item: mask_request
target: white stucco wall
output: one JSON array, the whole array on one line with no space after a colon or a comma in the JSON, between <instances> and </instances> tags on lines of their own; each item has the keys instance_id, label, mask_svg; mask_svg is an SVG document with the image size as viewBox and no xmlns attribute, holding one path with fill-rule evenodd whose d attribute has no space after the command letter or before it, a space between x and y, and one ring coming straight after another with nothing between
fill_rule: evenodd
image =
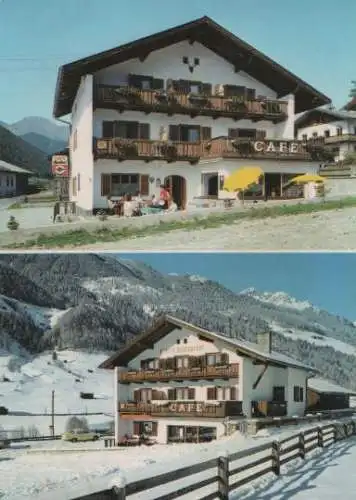
<instances>
[{"instance_id":1,"label":"white stucco wall","mask_svg":"<svg viewBox=\"0 0 356 500\"><path fill-rule=\"evenodd\" d=\"M71 174L70 185L70 200L76 202L79 207L85 210L91 210L93 206L94 183L93 138L93 75L87 75L82 77L81 81L74 103L72 111L72 125L70 141ZM77 178L77 194L73 195L73 178ZM77 143L75 148L75 134Z\"/></svg>"},{"instance_id":2,"label":"white stucco wall","mask_svg":"<svg viewBox=\"0 0 356 500\"><path fill-rule=\"evenodd\" d=\"M278 173L293 174L314 173L318 172L319 165L311 162L266 160L242 160L207 161L206 164L202 162L196 165L191 165L187 162L180 162L170 163L159 161L155 161L148 163L141 161L130 161L118 162L115 160L99 160L95 162L94 171L94 198L93 200L95 208L107 208L107 198L101 196L101 174L146 174L155 179L149 186L149 198L154 194L159 195L159 188L156 184L156 179L163 181L167 177L171 175L179 175L186 179L187 197L188 203L192 198L205 195L204 186L206 182L205 174L216 174L220 173L228 175L237 170L249 166L260 166L265 173Z\"/></svg>"},{"instance_id":3,"label":"white stucco wall","mask_svg":"<svg viewBox=\"0 0 356 500\"><path fill-rule=\"evenodd\" d=\"M297 369L289 367L288 370L288 391L286 391L287 396L288 410L288 416L303 416L305 412L306 408L306 392L308 372L304 370ZM294 401L294 386L298 386L303 388L303 401L299 402Z\"/></svg>"}]
</instances>

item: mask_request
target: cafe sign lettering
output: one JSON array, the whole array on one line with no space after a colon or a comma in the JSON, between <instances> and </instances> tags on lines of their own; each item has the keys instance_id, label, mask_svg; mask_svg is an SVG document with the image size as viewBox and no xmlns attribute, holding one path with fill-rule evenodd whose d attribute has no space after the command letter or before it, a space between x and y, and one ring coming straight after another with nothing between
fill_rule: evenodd
<instances>
[{"instance_id":1,"label":"cafe sign lettering","mask_svg":"<svg viewBox=\"0 0 356 500\"><path fill-rule=\"evenodd\" d=\"M301 152L301 144L296 142L278 141L254 141L253 146L254 150L258 153L271 153L292 154L296 154Z\"/></svg>"},{"instance_id":2,"label":"cafe sign lettering","mask_svg":"<svg viewBox=\"0 0 356 500\"><path fill-rule=\"evenodd\" d=\"M170 403L168 407L169 411L173 413L201 413L203 412L205 408L203 403Z\"/></svg>"}]
</instances>

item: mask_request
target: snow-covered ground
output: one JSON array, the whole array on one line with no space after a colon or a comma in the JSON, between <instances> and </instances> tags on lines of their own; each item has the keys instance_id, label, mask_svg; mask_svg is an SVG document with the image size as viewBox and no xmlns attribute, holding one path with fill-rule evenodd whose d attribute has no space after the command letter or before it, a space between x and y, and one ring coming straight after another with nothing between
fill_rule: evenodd
<instances>
[{"instance_id":1,"label":"snow-covered ground","mask_svg":"<svg viewBox=\"0 0 356 500\"><path fill-rule=\"evenodd\" d=\"M88 451L80 451L79 447L58 442L45 443L35 443L30 446L38 451L34 452L16 445L17 449L0 451L0 499L5 500L21 500L27 498L35 500L44 500L50 496L51 500L68 500L81 495L103 490L120 475L124 476L127 482L131 482L178 469L220 456L226 453L230 454L242 450L276 439L286 437L291 434L295 434L299 431L293 425L290 429L262 431L256 436L247 438L237 432L232 436L207 444L156 445L151 447L97 450L102 443L84 444L79 445ZM134 500L150 500L174 490L204 479L212 474L212 470L130 497ZM272 499L287 498L280 496L251 496L262 484L264 488L280 487L281 483L274 485L274 476L270 474L261 481L256 482L239 491L239 495L232 494L231 498L258 498ZM327 449L321 457L317 456L312 460L324 460L325 465L336 454L341 444L337 444L330 448L331 454ZM290 468L302 480L302 476L296 468L301 466L300 460L296 460L282 470L287 479L292 473ZM199 491L199 497L211 493L217 485L211 485ZM344 446L348 448L355 443L355 439L343 440ZM197 492L184 496L185 500L196 500ZM63 447L75 449L71 452L63 451ZM259 458L269 452L265 451L254 458ZM238 464L252 460L248 457ZM309 498L318 499L312 494ZM303 428L311 427L310 423Z\"/></svg>"},{"instance_id":2,"label":"snow-covered ground","mask_svg":"<svg viewBox=\"0 0 356 500\"><path fill-rule=\"evenodd\" d=\"M12 412L41 413L45 416L20 416L8 415L0 416L0 427L6 430L11 430L36 426L40 433L45 435L49 434L52 389L55 391L55 413L69 413L92 412L103 413L108 415L95 415L87 417L88 423L92 425L112 420L113 377L112 373L98 368L99 364L106 358L106 354L93 354L71 351L59 351L57 361L52 360L52 353L47 353L34 357L22 357L0 352L0 399L1 405L7 407ZM55 418L55 433L61 434L65 429L65 424L69 417L56 417ZM84 400L80 398L80 392L91 392L95 394L95 399ZM9 381L1 382L4 376Z\"/></svg>"}]
</instances>

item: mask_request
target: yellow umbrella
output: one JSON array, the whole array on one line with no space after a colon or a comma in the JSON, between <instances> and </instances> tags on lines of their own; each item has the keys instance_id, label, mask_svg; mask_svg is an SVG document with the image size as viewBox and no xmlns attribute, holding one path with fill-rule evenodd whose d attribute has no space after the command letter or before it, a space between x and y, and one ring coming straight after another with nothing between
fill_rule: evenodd
<instances>
[{"instance_id":1,"label":"yellow umbrella","mask_svg":"<svg viewBox=\"0 0 356 500\"><path fill-rule=\"evenodd\" d=\"M312 174L303 174L305 175L300 175L293 178L288 182L292 183L301 184L306 184L312 182L318 183L319 182L325 182L324 178L318 175Z\"/></svg>"},{"instance_id":2,"label":"yellow umbrella","mask_svg":"<svg viewBox=\"0 0 356 500\"><path fill-rule=\"evenodd\" d=\"M262 169L259 167L248 167L240 169L234 172L226 178L224 182L223 189L231 192L238 191L244 191L250 186L258 183L260 177L264 174Z\"/></svg>"}]
</instances>

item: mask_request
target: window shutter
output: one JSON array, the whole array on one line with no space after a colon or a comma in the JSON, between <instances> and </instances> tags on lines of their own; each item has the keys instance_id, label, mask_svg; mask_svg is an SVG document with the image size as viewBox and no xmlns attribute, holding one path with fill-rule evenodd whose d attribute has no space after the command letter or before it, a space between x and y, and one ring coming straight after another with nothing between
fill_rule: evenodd
<instances>
[{"instance_id":1,"label":"window shutter","mask_svg":"<svg viewBox=\"0 0 356 500\"><path fill-rule=\"evenodd\" d=\"M304 400L304 391L303 387L300 387L300 402L303 402Z\"/></svg>"},{"instance_id":2,"label":"window shutter","mask_svg":"<svg viewBox=\"0 0 356 500\"><path fill-rule=\"evenodd\" d=\"M221 364L223 365L228 364L229 360L228 354L226 353L222 353L221 356Z\"/></svg>"},{"instance_id":3,"label":"window shutter","mask_svg":"<svg viewBox=\"0 0 356 500\"><path fill-rule=\"evenodd\" d=\"M166 359L160 359L159 362L159 368L163 370L167 369L166 368Z\"/></svg>"},{"instance_id":4,"label":"window shutter","mask_svg":"<svg viewBox=\"0 0 356 500\"><path fill-rule=\"evenodd\" d=\"M234 387L230 387L230 400L237 400L237 388L233 386Z\"/></svg>"},{"instance_id":5,"label":"window shutter","mask_svg":"<svg viewBox=\"0 0 356 500\"><path fill-rule=\"evenodd\" d=\"M109 196L111 191L111 174L102 174L101 177L101 196Z\"/></svg>"},{"instance_id":6,"label":"window shutter","mask_svg":"<svg viewBox=\"0 0 356 500\"><path fill-rule=\"evenodd\" d=\"M180 140L180 126L178 125L170 125L169 128L169 140L177 142Z\"/></svg>"},{"instance_id":7,"label":"window shutter","mask_svg":"<svg viewBox=\"0 0 356 500\"><path fill-rule=\"evenodd\" d=\"M228 138L231 139L236 139L238 136L238 129L233 129L229 128L228 131Z\"/></svg>"},{"instance_id":8,"label":"window shutter","mask_svg":"<svg viewBox=\"0 0 356 500\"><path fill-rule=\"evenodd\" d=\"M153 436L157 436L158 430L158 422L151 422L152 426L152 428L151 435Z\"/></svg>"},{"instance_id":9,"label":"window shutter","mask_svg":"<svg viewBox=\"0 0 356 500\"><path fill-rule=\"evenodd\" d=\"M256 93L255 89L251 89L247 88L246 91L246 98L248 101L252 101L256 99Z\"/></svg>"},{"instance_id":10,"label":"window shutter","mask_svg":"<svg viewBox=\"0 0 356 500\"><path fill-rule=\"evenodd\" d=\"M188 388L188 400L194 400L195 398L195 388Z\"/></svg>"},{"instance_id":11,"label":"window shutter","mask_svg":"<svg viewBox=\"0 0 356 500\"><path fill-rule=\"evenodd\" d=\"M294 402L297 402L298 400L298 386L294 386L293 391L294 392L293 396Z\"/></svg>"},{"instance_id":12,"label":"window shutter","mask_svg":"<svg viewBox=\"0 0 356 500\"><path fill-rule=\"evenodd\" d=\"M176 400L176 389L168 389L168 400Z\"/></svg>"},{"instance_id":13,"label":"window shutter","mask_svg":"<svg viewBox=\"0 0 356 500\"><path fill-rule=\"evenodd\" d=\"M266 131L264 130L256 130L256 139L259 140L264 140L266 137Z\"/></svg>"},{"instance_id":14,"label":"window shutter","mask_svg":"<svg viewBox=\"0 0 356 500\"><path fill-rule=\"evenodd\" d=\"M103 121L102 126L102 137L105 138L113 138L114 136L114 122L112 121Z\"/></svg>"},{"instance_id":15,"label":"window shutter","mask_svg":"<svg viewBox=\"0 0 356 500\"><path fill-rule=\"evenodd\" d=\"M159 79L153 78L152 83L152 89L155 90L163 90L164 88L164 81L163 79Z\"/></svg>"},{"instance_id":16,"label":"window shutter","mask_svg":"<svg viewBox=\"0 0 356 500\"><path fill-rule=\"evenodd\" d=\"M212 94L212 85L209 83L202 83L201 88L201 93L206 96L211 96Z\"/></svg>"},{"instance_id":17,"label":"window shutter","mask_svg":"<svg viewBox=\"0 0 356 500\"><path fill-rule=\"evenodd\" d=\"M217 391L216 387L209 387L207 390L207 399L210 400L216 400L217 395Z\"/></svg>"},{"instance_id":18,"label":"window shutter","mask_svg":"<svg viewBox=\"0 0 356 500\"><path fill-rule=\"evenodd\" d=\"M140 89L142 88L142 84L141 83L143 79L144 78L140 75L129 74L128 77L128 84L131 88L132 87Z\"/></svg>"},{"instance_id":19,"label":"window shutter","mask_svg":"<svg viewBox=\"0 0 356 500\"><path fill-rule=\"evenodd\" d=\"M140 123L139 126L139 137L137 138L144 140L149 140L150 138L150 124L148 123Z\"/></svg>"},{"instance_id":20,"label":"window shutter","mask_svg":"<svg viewBox=\"0 0 356 500\"><path fill-rule=\"evenodd\" d=\"M140 402L142 400L141 395L141 390L134 390L134 394L133 392L134 397L134 401L136 402Z\"/></svg>"},{"instance_id":21,"label":"window shutter","mask_svg":"<svg viewBox=\"0 0 356 500\"><path fill-rule=\"evenodd\" d=\"M140 192L142 196L148 196L149 194L149 176L147 175L140 175Z\"/></svg>"},{"instance_id":22,"label":"window shutter","mask_svg":"<svg viewBox=\"0 0 356 500\"><path fill-rule=\"evenodd\" d=\"M133 422L133 434L136 435L140 435L140 422Z\"/></svg>"},{"instance_id":23,"label":"window shutter","mask_svg":"<svg viewBox=\"0 0 356 500\"><path fill-rule=\"evenodd\" d=\"M152 389L152 393L151 398L153 400L159 400L160 398L160 394L158 390L154 389Z\"/></svg>"},{"instance_id":24,"label":"window shutter","mask_svg":"<svg viewBox=\"0 0 356 500\"><path fill-rule=\"evenodd\" d=\"M113 133L113 137L118 138L126 138L127 136L127 127L126 123L120 121L116 121L114 122Z\"/></svg>"},{"instance_id":25,"label":"window shutter","mask_svg":"<svg viewBox=\"0 0 356 500\"><path fill-rule=\"evenodd\" d=\"M202 127L201 132L202 141L203 140L210 140L211 138L211 127Z\"/></svg>"}]
</instances>

